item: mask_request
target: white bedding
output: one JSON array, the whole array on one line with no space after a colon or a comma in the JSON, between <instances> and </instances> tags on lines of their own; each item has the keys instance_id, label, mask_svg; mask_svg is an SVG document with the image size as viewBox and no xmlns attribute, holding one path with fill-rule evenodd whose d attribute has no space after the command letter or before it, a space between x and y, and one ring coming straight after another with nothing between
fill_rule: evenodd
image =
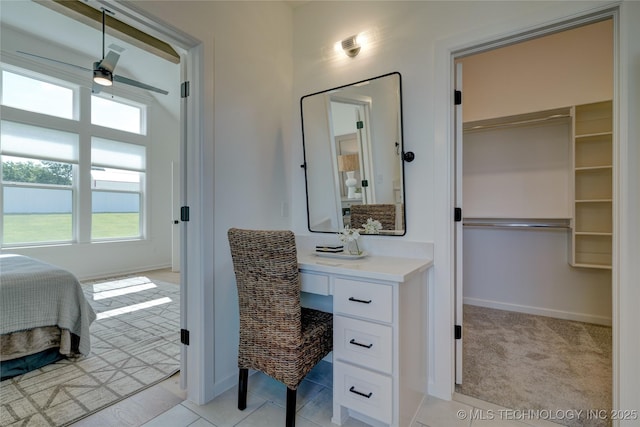
<instances>
[{"instance_id":1,"label":"white bedding","mask_svg":"<svg viewBox=\"0 0 640 427\"><path fill-rule=\"evenodd\" d=\"M78 351L85 356L90 353L90 324L95 320L96 314L85 298L79 282L74 275L65 270L29 257L11 254L0 255L0 334L5 334L45 327L55 326L79 337Z\"/></svg>"}]
</instances>

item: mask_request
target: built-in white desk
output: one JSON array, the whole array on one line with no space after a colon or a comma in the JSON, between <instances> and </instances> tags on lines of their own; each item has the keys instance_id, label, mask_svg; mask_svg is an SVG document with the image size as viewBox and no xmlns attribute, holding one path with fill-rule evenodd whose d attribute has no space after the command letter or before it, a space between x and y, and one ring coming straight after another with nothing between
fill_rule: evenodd
<instances>
[{"instance_id":1,"label":"built-in white desk","mask_svg":"<svg viewBox=\"0 0 640 427\"><path fill-rule=\"evenodd\" d=\"M430 259L399 258L382 256L369 256L359 259L343 259L319 257L313 253L298 253L298 259L302 291L312 298L305 299L303 293L303 304L334 312L333 382L333 423L341 425L349 415L375 426L409 426L421 404L427 388L427 271L433 263ZM313 296L324 295L324 303L315 301Z\"/></svg>"}]
</instances>

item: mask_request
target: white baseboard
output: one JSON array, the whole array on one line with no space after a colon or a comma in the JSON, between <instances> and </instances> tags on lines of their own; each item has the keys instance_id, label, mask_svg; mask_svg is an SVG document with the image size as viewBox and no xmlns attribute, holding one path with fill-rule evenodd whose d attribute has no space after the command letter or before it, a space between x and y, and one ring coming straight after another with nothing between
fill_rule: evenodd
<instances>
[{"instance_id":1,"label":"white baseboard","mask_svg":"<svg viewBox=\"0 0 640 427\"><path fill-rule=\"evenodd\" d=\"M238 371L236 370L235 372L222 379L222 380L215 383L213 389L214 394L214 398L220 395L238 384ZM256 372L250 369L250 375Z\"/></svg>"},{"instance_id":2,"label":"white baseboard","mask_svg":"<svg viewBox=\"0 0 640 427\"><path fill-rule=\"evenodd\" d=\"M612 326L612 319L609 317L586 314L538 307L529 306L475 298L465 297L463 300L465 304L490 308L518 312L529 314L545 316L567 320L571 320L608 326Z\"/></svg>"}]
</instances>

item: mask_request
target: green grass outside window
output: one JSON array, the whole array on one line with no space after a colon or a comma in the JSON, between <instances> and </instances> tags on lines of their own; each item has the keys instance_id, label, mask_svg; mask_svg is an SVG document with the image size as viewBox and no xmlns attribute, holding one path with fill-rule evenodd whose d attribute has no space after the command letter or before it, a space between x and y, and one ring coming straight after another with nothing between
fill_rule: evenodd
<instances>
[{"instance_id":1,"label":"green grass outside window","mask_svg":"<svg viewBox=\"0 0 640 427\"><path fill-rule=\"evenodd\" d=\"M2 244L10 244L65 241L71 241L73 236L72 229L72 214L4 214L3 235ZM92 218L92 239L127 238L133 238L140 237L139 213L93 213Z\"/></svg>"}]
</instances>

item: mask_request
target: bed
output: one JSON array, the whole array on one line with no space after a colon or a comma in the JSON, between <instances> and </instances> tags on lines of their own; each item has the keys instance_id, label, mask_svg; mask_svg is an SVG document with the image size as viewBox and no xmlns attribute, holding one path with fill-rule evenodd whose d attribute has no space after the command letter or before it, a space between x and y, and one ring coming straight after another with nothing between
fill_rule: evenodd
<instances>
[{"instance_id":1,"label":"bed","mask_svg":"<svg viewBox=\"0 0 640 427\"><path fill-rule=\"evenodd\" d=\"M0 361L2 380L36 369L66 357L73 357L90 354L90 335L89 328L96 315L86 299L79 282L73 274L63 269L26 256L11 254L0 254Z\"/></svg>"}]
</instances>

